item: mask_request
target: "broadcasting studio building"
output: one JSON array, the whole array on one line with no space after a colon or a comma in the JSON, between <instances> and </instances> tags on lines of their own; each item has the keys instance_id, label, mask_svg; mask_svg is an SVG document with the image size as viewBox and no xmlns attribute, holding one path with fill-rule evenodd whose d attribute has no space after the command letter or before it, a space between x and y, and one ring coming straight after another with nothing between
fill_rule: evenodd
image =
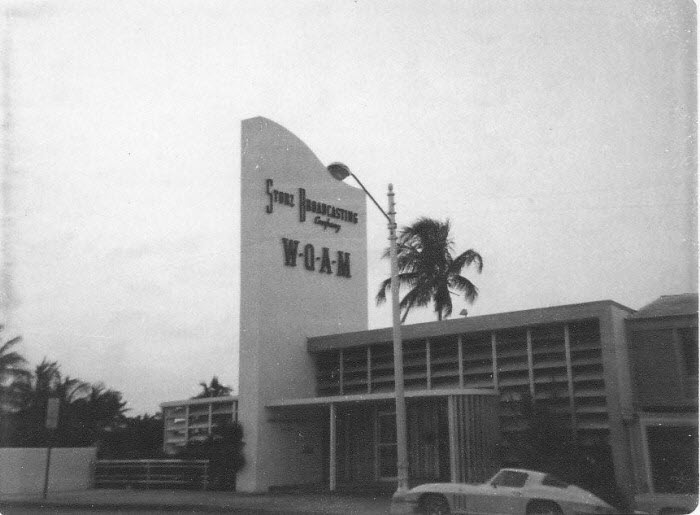
<instances>
[{"instance_id":1,"label":"broadcasting studio building","mask_svg":"<svg viewBox=\"0 0 700 515\"><path fill-rule=\"evenodd\" d=\"M237 489L251 492L292 485L321 485L330 489L385 485L390 490L396 486L396 457L392 338L391 328L367 330L367 282L366 197L361 190L334 179L310 149L287 129L260 116L242 122L240 368L237 416L244 429L247 464L238 476ZM580 443L609 446L616 483L629 495L676 487L659 483L659 448L666 454L677 439L678 429L697 445L697 367L686 366L694 344L697 362L697 295L671 297L645 314L608 300L402 326L408 430L409 477L412 484L430 481L482 481L499 467L497 446L525 427L517 407L524 393L547 403L550 410L567 415ZM648 359L664 362L650 371Z\"/></svg>"}]
</instances>

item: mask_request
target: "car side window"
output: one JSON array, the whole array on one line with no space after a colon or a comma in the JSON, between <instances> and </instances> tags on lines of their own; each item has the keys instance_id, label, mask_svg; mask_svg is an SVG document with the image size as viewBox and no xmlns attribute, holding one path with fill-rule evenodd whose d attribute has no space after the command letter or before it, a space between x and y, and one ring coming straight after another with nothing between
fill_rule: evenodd
<instances>
[{"instance_id":1,"label":"car side window","mask_svg":"<svg viewBox=\"0 0 700 515\"><path fill-rule=\"evenodd\" d=\"M548 474L543 478L542 483L545 486L550 486L560 488L567 488L569 485L565 482L554 476L550 474Z\"/></svg>"},{"instance_id":2,"label":"car side window","mask_svg":"<svg viewBox=\"0 0 700 515\"><path fill-rule=\"evenodd\" d=\"M525 473L516 471L504 470L499 473L492 481L492 485L496 487L500 486L507 487L522 488L527 481L528 475Z\"/></svg>"}]
</instances>

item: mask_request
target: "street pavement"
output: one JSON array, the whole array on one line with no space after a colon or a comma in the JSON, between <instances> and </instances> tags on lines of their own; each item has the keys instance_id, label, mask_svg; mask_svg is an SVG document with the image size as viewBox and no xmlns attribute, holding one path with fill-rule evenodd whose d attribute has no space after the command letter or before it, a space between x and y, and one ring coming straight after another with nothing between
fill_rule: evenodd
<instances>
[{"instance_id":1,"label":"street pavement","mask_svg":"<svg viewBox=\"0 0 700 515\"><path fill-rule=\"evenodd\" d=\"M0 514L5 515L36 513L83 513L92 511L121 513L168 512L195 513L298 514L332 515L349 514L386 515L390 510L391 498L387 495L375 495L316 493L292 494L282 493L249 494L229 492L126 489L93 489L81 491L49 493L45 501L40 494L21 494L0 496Z\"/></svg>"}]
</instances>

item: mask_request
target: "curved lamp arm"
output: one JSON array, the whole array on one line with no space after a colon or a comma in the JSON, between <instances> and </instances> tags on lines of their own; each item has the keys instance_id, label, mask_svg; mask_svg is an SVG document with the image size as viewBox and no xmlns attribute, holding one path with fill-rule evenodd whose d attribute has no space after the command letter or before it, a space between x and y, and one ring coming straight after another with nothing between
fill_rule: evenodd
<instances>
[{"instance_id":1,"label":"curved lamp arm","mask_svg":"<svg viewBox=\"0 0 700 515\"><path fill-rule=\"evenodd\" d=\"M337 180L341 181L350 176L358 183L361 188L390 223L393 223L390 217L365 187L358 177L353 174L345 164L337 162L329 165L327 168L330 174Z\"/></svg>"}]
</instances>

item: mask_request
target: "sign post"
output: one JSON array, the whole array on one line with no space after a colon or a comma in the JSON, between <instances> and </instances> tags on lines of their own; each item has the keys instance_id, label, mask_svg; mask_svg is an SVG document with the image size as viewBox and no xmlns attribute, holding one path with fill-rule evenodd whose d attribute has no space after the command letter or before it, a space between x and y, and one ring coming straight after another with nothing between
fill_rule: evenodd
<instances>
[{"instance_id":1,"label":"sign post","mask_svg":"<svg viewBox=\"0 0 700 515\"><path fill-rule=\"evenodd\" d=\"M43 494L43 499L47 499L49 477L51 453L54 434L58 426L59 415L60 399L56 397L50 397L47 402L45 427L49 430L47 449L47 453Z\"/></svg>"}]
</instances>

